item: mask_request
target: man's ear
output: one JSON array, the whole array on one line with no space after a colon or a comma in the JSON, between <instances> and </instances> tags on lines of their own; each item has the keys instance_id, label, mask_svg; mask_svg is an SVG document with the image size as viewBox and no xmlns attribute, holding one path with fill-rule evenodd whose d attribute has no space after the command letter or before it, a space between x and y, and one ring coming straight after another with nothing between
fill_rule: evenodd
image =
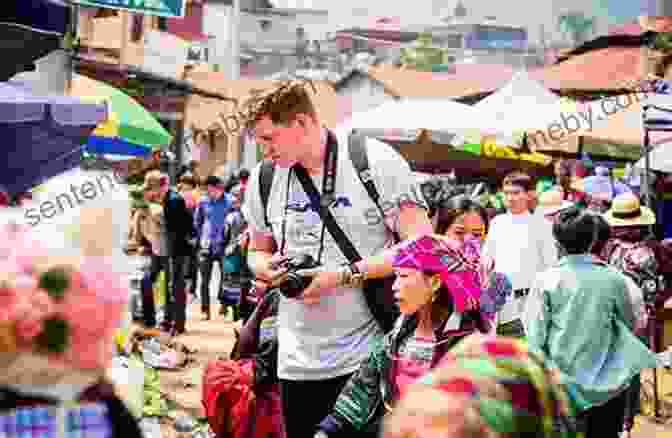
<instances>
[{"instance_id":1,"label":"man's ear","mask_svg":"<svg viewBox=\"0 0 672 438\"><path fill-rule=\"evenodd\" d=\"M298 125L303 129L307 129L316 124L317 122L316 118L308 114L302 113L295 115L295 120Z\"/></svg>"}]
</instances>

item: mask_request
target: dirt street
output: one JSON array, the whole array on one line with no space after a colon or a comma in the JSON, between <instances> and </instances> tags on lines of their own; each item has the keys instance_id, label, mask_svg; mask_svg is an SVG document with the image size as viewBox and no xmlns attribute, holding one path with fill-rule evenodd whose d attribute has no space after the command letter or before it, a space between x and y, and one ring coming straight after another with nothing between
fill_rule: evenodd
<instances>
[{"instance_id":1,"label":"dirt street","mask_svg":"<svg viewBox=\"0 0 672 438\"><path fill-rule=\"evenodd\" d=\"M210 359L214 359L220 356L227 356L233 346L234 338L233 330L234 324L229 320L225 320L220 316L213 316L211 321L204 322L200 321L200 304L192 304L189 313L191 317L187 326L187 332L177 339L190 348L198 350L194 356L195 362L188 365L185 369L177 371L160 371L161 391L169 396L176 404L176 415L187 414L196 418L204 415L201 400L201 382L202 370ZM178 436L170 423L166 420L162 425L162 438L174 438Z\"/></svg>"},{"instance_id":2,"label":"dirt street","mask_svg":"<svg viewBox=\"0 0 672 438\"><path fill-rule=\"evenodd\" d=\"M186 369L178 371L160 371L162 392L170 396L177 406L177 415L186 414L195 417L200 417L204 415L201 403L201 371L208 360L228 355L234 341L233 323L218 316L207 322L200 321L200 304L192 304L189 313L191 317L187 327L188 333L179 337L180 342L199 351L195 355L196 362L189 365ZM640 417L631 438L672 438L672 425L666 425L658 424L648 417ZM672 373L667 373L662 378L663 386L663 392L672 405ZM169 420L162 423L162 438L181 438L180 434L176 433Z\"/></svg>"}]
</instances>

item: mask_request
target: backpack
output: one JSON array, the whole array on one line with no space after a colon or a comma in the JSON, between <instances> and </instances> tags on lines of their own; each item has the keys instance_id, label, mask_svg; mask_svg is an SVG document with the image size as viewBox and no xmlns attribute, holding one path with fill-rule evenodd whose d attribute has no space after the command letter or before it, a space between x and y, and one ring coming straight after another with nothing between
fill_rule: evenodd
<instances>
[{"instance_id":1,"label":"backpack","mask_svg":"<svg viewBox=\"0 0 672 438\"><path fill-rule=\"evenodd\" d=\"M369 280L365 286L365 297L370 310L378 323L385 333L389 332L393 327L399 315L399 310L392 293L377 293L381 289L391 292L392 283L395 277L389 277L381 280ZM354 131L348 139L349 156L359 178L371 200L373 201L382 217L386 217L380 202L380 195L371 176L365 141L366 137ZM275 169L273 162L269 160L262 161L260 169L259 187L265 223L267 227L271 226L268 216L268 205ZM402 240L397 232L392 231L395 244Z\"/></svg>"}]
</instances>

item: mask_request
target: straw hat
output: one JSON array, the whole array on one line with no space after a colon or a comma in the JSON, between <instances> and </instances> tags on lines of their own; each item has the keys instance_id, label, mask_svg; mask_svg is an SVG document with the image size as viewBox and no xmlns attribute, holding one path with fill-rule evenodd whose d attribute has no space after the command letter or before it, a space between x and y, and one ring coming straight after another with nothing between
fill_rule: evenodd
<instances>
[{"instance_id":1,"label":"straw hat","mask_svg":"<svg viewBox=\"0 0 672 438\"><path fill-rule=\"evenodd\" d=\"M544 216L554 214L560 211L571 207L574 205L572 202L564 200L562 192L555 190L550 190L540 194L538 201L538 207Z\"/></svg>"},{"instance_id":2,"label":"straw hat","mask_svg":"<svg viewBox=\"0 0 672 438\"><path fill-rule=\"evenodd\" d=\"M639 225L644 226L652 225L656 223L655 213L649 208L641 205L638 197L631 193L626 193L617 196L613 199L611 209L604 214L605 220L612 226L635 226Z\"/></svg>"}]
</instances>

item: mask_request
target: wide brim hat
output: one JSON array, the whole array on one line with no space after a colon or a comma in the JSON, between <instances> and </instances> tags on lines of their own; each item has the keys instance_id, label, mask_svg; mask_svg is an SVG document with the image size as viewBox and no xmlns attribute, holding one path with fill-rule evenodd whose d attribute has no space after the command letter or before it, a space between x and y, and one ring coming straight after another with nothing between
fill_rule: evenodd
<instances>
[{"instance_id":1,"label":"wide brim hat","mask_svg":"<svg viewBox=\"0 0 672 438\"><path fill-rule=\"evenodd\" d=\"M626 193L618 196L613 199L611 208L603 216L610 226L616 227L619 226L649 226L656 224L656 217L654 212L649 208L640 204L639 198L635 195L630 193Z\"/></svg>"}]
</instances>

